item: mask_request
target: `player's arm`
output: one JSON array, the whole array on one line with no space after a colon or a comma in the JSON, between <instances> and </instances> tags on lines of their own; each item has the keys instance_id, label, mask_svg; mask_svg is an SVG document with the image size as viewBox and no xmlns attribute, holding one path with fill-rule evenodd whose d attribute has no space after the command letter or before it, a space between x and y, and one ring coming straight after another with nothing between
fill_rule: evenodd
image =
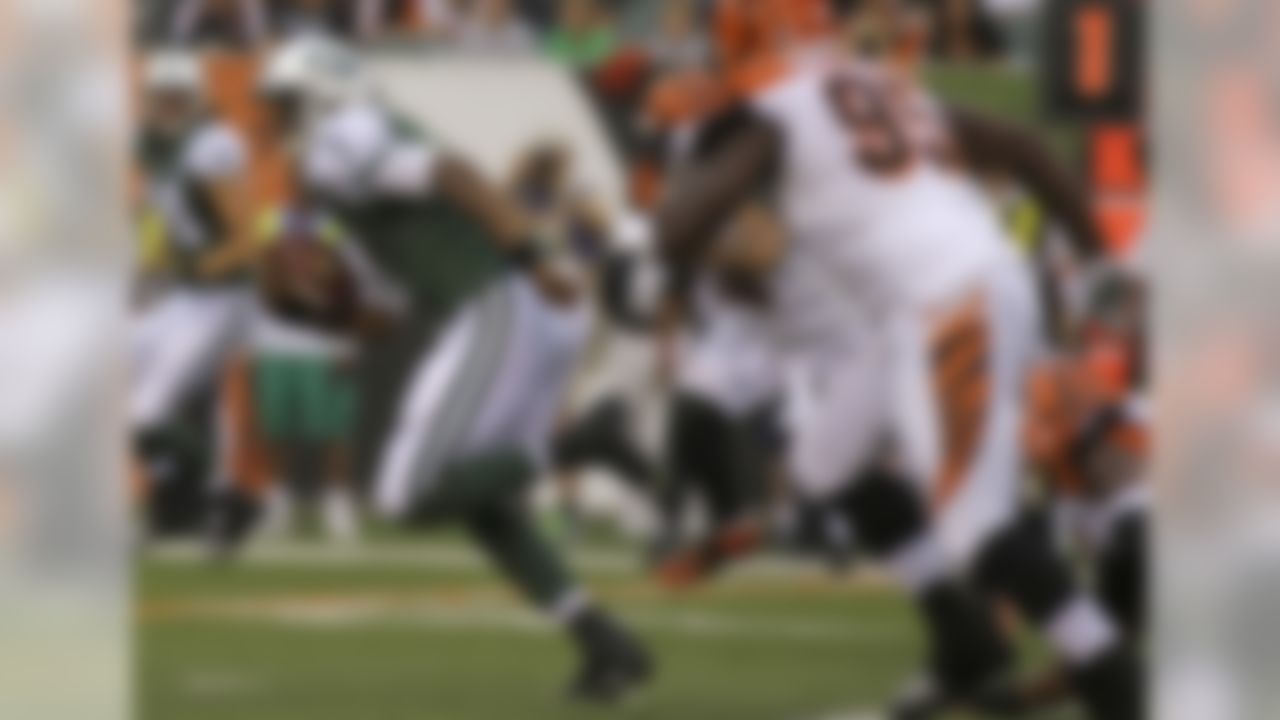
<instances>
[{"instance_id":1,"label":"player's arm","mask_svg":"<svg viewBox=\"0 0 1280 720\"><path fill-rule=\"evenodd\" d=\"M205 278L216 278L235 273L250 267L256 259L257 245L254 240L252 203L247 189L247 184L242 177L220 179L207 184L207 193L219 217L224 219L225 240L200 259L199 273Z\"/></svg>"},{"instance_id":2,"label":"player's arm","mask_svg":"<svg viewBox=\"0 0 1280 720\"><path fill-rule=\"evenodd\" d=\"M343 240L339 245L339 252L353 276L359 299L359 307L352 324L357 335L362 339L369 340L384 336L403 321L410 307L409 295L363 250L363 245L336 226Z\"/></svg>"},{"instance_id":3,"label":"player's arm","mask_svg":"<svg viewBox=\"0 0 1280 720\"><path fill-rule=\"evenodd\" d=\"M734 210L766 187L776 168L781 152L781 138L774 128L762 119L744 112L734 114L717 136L710 139L709 145L689 167L678 175L658 213L656 227L660 251L671 272L672 281L679 295L687 289L696 268L702 261L718 232Z\"/></svg>"},{"instance_id":4,"label":"player's arm","mask_svg":"<svg viewBox=\"0 0 1280 720\"><path fill-rule=\"evenodd\" d=\"M554 299L569 299L575 292L538 265L532 228L519 208L499 189L487 180L466 160L414 140L396 140L383 120L366 116L334 130L327 143L316 143L306 171L312 184L340 197L359 197L360 184L372 182L375 195L409 200L432 196L439 197L453 204L477 221L503 252L520 264L528 266L540 288Z\"/></svg>"},{"instance_id":5,"label":"player's arm","mask_svg":"<svg viewBox=\"0 0 1280 720\"><path fill-rule=\"evenodd\" d=\"M246 270L254 263L257 253L254 211L249 191L247 151L239 137L231 130L225 129L207 135L196 148L191 159L192 168L222 225L224 236L216 247L198 258L198 272L203 277L213 279Z\"/></svg>"},{"instance_id":6,"label":"player's arm","mask_svg":"<svg viewBox=\"0 0 1280 720\"><path fill-rule=\"evenodd\" d=\"M501 251L517 266L527 271L542 292L551 299L560 302L568 302L577 298L581 290L574 282L551 269L544 259L532 225L526 216L508 195L484 178L468 163L455 157L445 156L438 161L433 174L433 188L441 197L454 204L482 225Z\"/></svg>"},{"instance_id":7,"label":"player's arm","mask_svg":"<svg viewBox=\"0 0 1280 720\"><path fill-rule=\"evenodd\" d=\"M952 129L964 159L980 172L993 172L1013 179L1033 195L1042 208L1058 220L1067 231L1077 255L1082 259L1091 260L1101 257L1104 250L1102 235L1091 210L1082 183L1055 158L1045 144L1031 132L1017 125L968 110L952 107L949 113Z\"/></svg>"},{"instance_id":8,"label":"player's arm","mask_svg":"<svg viewBox=\"0 0 1280 720\"><path fill-rule=\"evenodd\" d=\"M413 202L428 197L441 197L473 217L504 250L520 243L527 232L522 213L502 192L489 182L466 160L419 138L400 136L387 117L373 107L348 111L323 126L309 145L303 168L309 187L343 205L357 205L379 197Z\"/></svg>"},{"instance_id":9,"label":"player's arm","mask_svg":"<svg viewBox=\"0 0 1280 720\"><path fill-rule=\"evenodd\" d=\"M432 185L437 193L479 222L504 252L513 253L520 251L520 244L527 242L531 233L524 215L508 197L484 178L468 163L454 156L444 156L436 162L433 172Z\"/></svg>"}]
</instances>

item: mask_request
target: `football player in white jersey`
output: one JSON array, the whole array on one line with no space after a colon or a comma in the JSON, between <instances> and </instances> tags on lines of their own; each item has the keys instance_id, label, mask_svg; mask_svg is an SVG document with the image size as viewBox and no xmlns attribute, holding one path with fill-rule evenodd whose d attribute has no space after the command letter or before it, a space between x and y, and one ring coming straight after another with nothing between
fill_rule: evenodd
<instances>
[{"instance_id":1,"label":"football player in white jersey","mask_svg":"<svg viewBox=\"0 0 1280 720\"><path fill-rule=\"evenodd\" d=\"M1047 638L1071 670L1076 691L1093 718L1117 719L1142 717L1140 680L1136 663L1098 602L1078 588L1045 534L1022 518L1019 505L1022 471L1018 434L1024 383L1040 337L1035 296L1028 269L1009 247L992 206L973 181L947 158L983 148L962 143L954 150L935 141L966 138L980 119L946 112L908 78L823 48L829 9L822 0L721 0L716 20L723 62L742 101L695 142L695 163L678 181L659 217L659 235L679 288L688 287L720 223L746 200L764 193L778 202L791 243L771 285L773 332L778 348L812 388L810 406L791 438L789 469L796 486L813 497L845 497L863 548L880 556L916 598L932 638L931 679L945 694L974 700L1008 661L990 612L990 597L1008 597ZM925 717L931 710L928 702L903 707L899 717Z\"/></svg>"},{"instance_id":2,"label":"football player in white jersey","mask_svg":"<svg viewBox=\"0 0 1280 720\"><path fill-rule=\"evenodd\" d=\"M138 150L144 189L144 203L159 240L150 268L158 292L146 299L133 334L133 366L129 410L142 476L151 483L165 482L176 440L175 421L204 392L214 389L227 359L242 338L250 305L249 272L253 257L252 220L246 193L247 150L238 132L216 115L207 102L202 65L194 55L166 50L147 57L143 72L144 106Z\"/></svg>"},{"instance_id":3,"label":"football player in white jersey","mask_svg":"<svg viewBox=\"0 0 1280 720\"><path fill-rule=\"evenodd\" d=\"M373 247L389 239L378 235L377 213L361 212L382 203L414 204L440 197L480 222L502 255L473 285L437 342L425 349L400 396L399 412L387 440L375 483L374 504L379 514L414 525L446 520L460 521L503 573L534 604L563 626L579 651L582 670L570 688L575 698L609 703L642 685L653 671L649 653L580 588L557 553L536 530L523 499L528 488L547 464L555 416L589 327L581 267L567 240L535 237L522 211L462 160L443 149L375 99L357 60L344 48L316 37L284 45L266 65L260 89L273 108L276 126L302 132L300 182L339 213L371 221L356 233ZM402 267L382 268L419 296L432 290ZM442 238L414 236L414 243L446 242Z\"/></svg>"},{"instance_id":4,"label":"football player in white jersey","mask_svg":"<svg viewBox=\"0 0 1280 720\"><path fill-rule=\"evenodd\" d=\"M773 249L756 240L769 234L768 212L742 211L743 232L726 233L725 241L718 244L718 277L701 283L690 308L662 307L655 315L661 373L672 394L664 452L666 476L660 500L663 527L654 549L660 578L669 586L681 586L695 580L736 553L750 551L760 544L761 532L748 510L769 484L765 468L773 451L757 441L777 434L765 432L782 391L773 349L761 334L758 309L727 297L751 282L745 267ZM687 157L687 141L695 136L700 123L722 108L727 97L715 74L704 68L681 68L657 78L649 88L639 126L643 129L637 161L656 177L670 175ZM712 531L689 551L685 551L686 501L692 496L701 498Z\"/></svg>"}]
</instances>

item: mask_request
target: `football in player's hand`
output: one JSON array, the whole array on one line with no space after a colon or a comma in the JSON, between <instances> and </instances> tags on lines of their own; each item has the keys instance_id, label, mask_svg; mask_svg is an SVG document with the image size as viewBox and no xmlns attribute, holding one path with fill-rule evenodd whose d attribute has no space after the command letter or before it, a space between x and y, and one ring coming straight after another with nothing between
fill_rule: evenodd
<instances>
[{"instance_id":1,"label":"football in player's hand","mask_svg":"<svg viewBox=\"0 0 1280 720\"><path fill-rule=\"evenodd\" d=\"M321 242L286 240L271 247L263 258L262 287L269 307L291 318L323 326L344 327L353 316L358 304L358 294L354 278L339 252L330 246Z\"/></svg>"}]
</instances>

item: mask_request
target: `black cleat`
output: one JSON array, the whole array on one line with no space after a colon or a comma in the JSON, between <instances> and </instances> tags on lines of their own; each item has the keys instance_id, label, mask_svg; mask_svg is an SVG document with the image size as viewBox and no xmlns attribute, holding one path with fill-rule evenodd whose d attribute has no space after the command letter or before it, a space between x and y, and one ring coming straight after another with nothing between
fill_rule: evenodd
<instances>
[{"instance_id":1,"label":"black cleat","mask_svg":"<svg viewBox=\"0 0 1280 720\"><path fill-rule=\"evenodd\" d=\"M592 610L586 613L575 624L575 632L580 639L583 649L583 660L581 669L569 688L569 696L574 700L595 704L614 704L624 700L648 684L654 674L654 662L649 652L638 641L600 612Z\"/></svg>"}]
</instances>

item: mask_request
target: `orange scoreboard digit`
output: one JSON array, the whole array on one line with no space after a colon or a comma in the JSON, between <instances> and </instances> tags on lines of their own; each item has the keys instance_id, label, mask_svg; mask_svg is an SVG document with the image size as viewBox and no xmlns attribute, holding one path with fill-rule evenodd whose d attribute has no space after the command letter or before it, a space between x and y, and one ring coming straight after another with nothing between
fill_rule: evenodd
<instances>
[{"instance_id":1,"label":"orange scoreboard digit","mask_svg":"<svg viewBox=\"0 0 1280 720\"><path fill-rule=\"evenodd\" d=\"M1056 118L1094 122L1136 119L1141 112L1144 45L1143 0L1052 0L1047 16L1045 78L1047 109Z\"/></svg>"},{"instance_id":2,"label":"orange scoreboard digit","mask_svg":"<svg viewBox=\"0 0 1280 720\"><path fill-rule=\"evenodd\" d=\"M1075 122L1084 127L1088 172L1099 222L1105 231L1113 252L1123 254L1130 250L1142 230L1146 207L1147 175L1144 123L1144 0L1053 0L1047 15L1043 86L1046 112L1052 120Z\"/></svg>"}]
</instances>

